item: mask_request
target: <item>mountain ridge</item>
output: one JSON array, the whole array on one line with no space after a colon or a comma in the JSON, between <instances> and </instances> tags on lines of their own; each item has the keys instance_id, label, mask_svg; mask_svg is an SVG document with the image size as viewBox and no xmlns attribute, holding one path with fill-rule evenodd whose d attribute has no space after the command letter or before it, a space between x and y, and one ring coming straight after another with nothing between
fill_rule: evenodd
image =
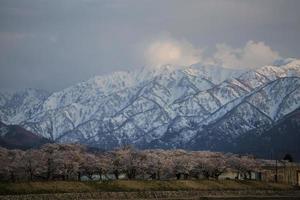
<instances>
[{"instance_id":1,"label":"mountain ridge","mask_svg":"<svg viewBox=\"0 0 300 200\"><path fill-rule=\"evenodd\" d=\"M269 65L253 70L238 70L221 68L217 66L204 66L199 64L177 69L166 66L162 69L143 69L133 72L115 73L110 76L97 76L60 91L47 95L41 96L39 101L35 101L30 109L26 108L24 112L30 114L17 117L6 114L9 109L4 106L10 97L0 93L0 121L19 124L23 127L42 136L58 142L77 142L107 149L126 144L131 144L141 147L163 147L167 146L174 148L189 147L193 138L201 136L202 127L212 126L214 119L226 120L225 114L230 114L231 110L240 106L236 103L246 98L250 101L245 103L232 118L239 121L239 125L228 121L224 128L217 131L218 140L223 139L229 141L235 134L249 131L256 128L261 129L270 124L267 119L273 123L300 107L300 93L298 88L300 73L300 60L293 59L276 65ZM253 117L254 113L262 118L261 124L255 125L258 121ZM169 146L170 141L163 141L170 137L179 139ZM214 134L207 132L202 136L208 138L213 137ZM277 95L288 90L290 97ZM207 148L212 148L215 144L209 144L206 138ZM273 83L278 83L267 89L261 90ZM242 112L242 108L248 110L248 113ZM18 112L23 113L22 109L10 113ZM253 98L248 97L256 93Z\"/></svg>"},{"instance_id":2,"label":"mountain ridge","mask_svg":"<svg viewBox=\"0 0 300 200\"><path fill-rule=\"evenodd\" d=\"M33 148L37 148L44 144L49 143L53 142L40 136L36 134L26 130L18 125L7 125L1 122L0 123L0 146L10 149L24 149L22 150Z\"/></svg>"}]
</instances>

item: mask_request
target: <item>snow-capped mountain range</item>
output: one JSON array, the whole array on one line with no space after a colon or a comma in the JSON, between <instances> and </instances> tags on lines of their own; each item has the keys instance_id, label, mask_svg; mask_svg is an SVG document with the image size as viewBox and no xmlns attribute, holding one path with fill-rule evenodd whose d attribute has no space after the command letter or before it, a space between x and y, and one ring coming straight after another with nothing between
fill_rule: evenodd
<instances>
[{"instance_id":1,"label":"snow-capped mountain range","mask_svg":"<svg viewBox=\"0 0 300 200\"><path fill-rule=\"evenodd\" d=\"M219 149L218 145L222 143L231 144L238 138L252 130L258 130L262 132L269 129L280 120L300 107L300 60L294 59L285 59L268 66L264 66L253 70L240 70L197 64L187 67L175 68L169 65L158 68L144 68L131 72L117 72L107 76L97 76L52 94L41 90L29 89L20 92L10 93L0 93L0 121L9 124L17 124L44 137L59 142L78 142L105 149L130 144L143 148L151 147L207 149Z\"/></svg>"}]
</instances>

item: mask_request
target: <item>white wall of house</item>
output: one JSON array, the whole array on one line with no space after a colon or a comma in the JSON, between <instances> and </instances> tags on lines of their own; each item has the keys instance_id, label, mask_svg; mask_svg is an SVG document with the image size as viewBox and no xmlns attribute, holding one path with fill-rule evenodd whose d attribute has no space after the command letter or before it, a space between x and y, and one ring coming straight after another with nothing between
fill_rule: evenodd
<instances>
[{"instance_id":1,"label":"white wall of house","mask_svg":"<svg viewBox=\"0 0 300 200\"><path fill-rule=\"evenodd\" d=\"M222 173L219 177L219 180L232 179L237 179L235 178L239 175L238 174L237 172L231 172L230 171Z\"/></svg>"},{"instance_id":2,"label":"white wall of house","mask_svg":"<svg viewBox=\"0 0 300 200\"><path fill-rule=\"evenodd\" d=\"M93 181L108 180L116 180L115 175L113 174L103 174L100 179L100 176L97 174L93 174L91 178L85 175L81 176L80 179L82 181ZM127 179L127 178L126 174L120 174L119 177L119 179Z\"/></svg>"}]
</instances>

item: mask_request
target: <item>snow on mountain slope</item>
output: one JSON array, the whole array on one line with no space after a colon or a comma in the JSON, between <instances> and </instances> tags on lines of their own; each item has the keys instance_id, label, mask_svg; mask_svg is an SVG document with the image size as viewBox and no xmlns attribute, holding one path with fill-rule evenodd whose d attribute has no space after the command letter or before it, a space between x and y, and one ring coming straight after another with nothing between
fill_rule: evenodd
<instances>
[{"instance_id":1,"label":"snow on mountain slope","mask_svg":"<svg viewBox=\"0 0 300 200\"><path fill-rule=\"evenodd\" d=\"M291 59L287 62L282 62L272 66L267 66L251 71L245 71L223 68L216 66L206 66L198 64L187 67L177 68L167 65L160 68L143 68L130 72L117 72L107 76L98 76L50 95L39 95L33 92L9 96L4 94L0 96L0 116L2 121L12 123L20 124L27 129L37 133L47 138L61 142L71 142L78 141L86 144L108 148L125 144L134 144L141 146L158 141L170 142L166 137L178 140L173 145L185 145L193 138L197 138L199 132L205 131L204 137L213 137L213 133L205 130L215 124L213 131L219 138L229 138L255 128L268 126L290 112L299 107L299 82L296 77L300 77L300 60Z\"/></svg>"},{"instance_id":2,"label":"snow on mountain slope","mask_svg":"<svg viewBox=\"0 0 300 200\"><path fill-rule=\"evenodd\" d=\"M169 135L172 135L171 139L168 137L161 138L159 142L173 148L178 147L185 141L185 145L195 148L199 146L209 149L213 149L219 145L217 141L227 143L232 143L235 139L240 137L251 130L256 130L256 132L262 132L271 127L277 121L281 119L284 115L276 118L273 111L278 111L280 107L287 113L289 113L300 107L299 91L300 89L300 77L287 77L278 79L240 98L238 98L226 104L220 108L203 121L197 123L197 127L187 127L179 129L169 129ZM186 142L187 138L182 137L183 133L187 133L191 136L188 142ZM277 90L277 94L273 92ZM287 106L282 107L284 104Z\"/></svg>"},{"instance_id":3,"label":"snow on mountain slope","mask_svg":"<svg viewBox=\"0 0 300 200\"><path fill-rule=\"evenodd\" d=\"M205 91L197 93L197 94L187 97L183 100L178 100L172 105L174 110L182 116L199 116L199 114L204 115L204 114L208 115L215 111L221 106L234 99L246 94L250 90L243 85L242 85L235 79L230 79L218 85Z\"/></svg>"},{"instance_id":4,"label":"snow on mountain slope","mask_svg":"<svg viewBox=\"0 0 300 200\"><path fill-rule=\"evenodd\" d=\"M297 92L300 90L300 77L284 77L271 82L262 87L257 89L246 95L240 98L238 98L232 101L220 108L201 123L205 125L209 125L216 124L219 119L227 120L229 114L236 110L243 110L240 112L246 112L241 119L246 122L248 118L253 121L254 121L261 116L268 119L270 122L278 120L276 117L277 112L286 101L290 101L294 103L285 105L287 106L283 109L288 113L293 111L296 106L297 109L300 105L299 97ZM259 113L256 115L251 115L252 109ZM226 128L222 131L230 132ZM239 109L242 105L243 109ZM247 111L246 107L250 109ZM236 123L240 125L242 123ZM254 127L260 127L260 125Z\"/></svg>"},{"instance_id":5,"label":"snow on mountain slope","mask_svg":"<svg viewBox=\"0 0 300 200\"><path fill-rule=\"evenodd\" d=\"M264 87L256 93L247 98L247 102L257 108L263 113L269 117L273 120L277 120L278 113L281 108L281 112L289 113L295 109L295 106L291 109L287 106L284 108L281 107L290 99L296 100L294 102L299 102L296 107L300 105L299 96L295 96L295 94L299 93L300 89L300 85L299 78L295 77L290 77L288 78L283 78L275 80L272 84L268 84L267 87Z\"/></svg>"},{"instance_id":6,"label":"snow on mountain slope","mask_svg":"<svg viewBox=\"0 0 300 200\"><path fill-rule=\"evenodd\" d=\"M39 107L45 100L49 95L49 93L45 91L41 90L33 89L26 89L17 92L9 93L0 93L0 100L1 104L0 115L0 120L6 123L10 124L15 123L13 124L18 124L24 120L28 119L29 117L35 113L36 113L39 108Z\"/></svg>"},{"instance_id":7,"label":"snow on mountain slope","mask_svg":"<svg viewBox=\"0 0 300 200\"><path fill-rule=\"evenodd\" d=\"M0 137L4 137L9 131L9 129L5 124L0 121Z\"/></svg>"},{"instance_id":8,"label":"snow on mountain slope","mask_svg":"<svg viewBox=\"0 0 300 200\"><path fill-rule=\"evenodd\" d=\"M11 93L6 92L2 92L1 94L0 92L0 105L1 107L5 106L5 105L11 98Z\"/></svg>"},{"instance_id":9,"label":"snow on mountain slope","mask_svg":"<svg viewBox=\"0 0 300 200\"><path fill-rule=\"evenodd\" d=\"M43 136L54 139L60 138L60 135L70 131L91 120L95 120L100 121L103 126L108 127L105 123L112 123L116 126L123 121L128 118L137 119L144 119L127 126L137 131L149 129L149 117L140 115L146 114L144 109L148 106L155 104L152 112L160 116L164 112L167 118L173 117L177 114L168 106L175 100L200 91L213 87L217 82L209 77L204 76L200 69L189 67L180 70L171 68L170 66L165 66L159 69L142 69L132 72L117 73L107 77L96 77L89 80L55 93L48 97L35 115L22 122L23 126L31 130L42 134ZM155 122L153 118L152 123L161 125L168 122L159 120L160 117L149 115L159 121ZM89 130L93 133L93 138L98 133L90 129L82 133L88 140ZM73 112L77 112L77 119L69 117L70 107L72 107ZM136 115L139 107L142 114ZM116 128L111 126L108 131ZM71 106L75 103L78 107ZM131 117L135 114L135 118ZM62 124L58 124L61 120ZM148 110L147 114L151 113Z\"/></svg>"}]
</instances>

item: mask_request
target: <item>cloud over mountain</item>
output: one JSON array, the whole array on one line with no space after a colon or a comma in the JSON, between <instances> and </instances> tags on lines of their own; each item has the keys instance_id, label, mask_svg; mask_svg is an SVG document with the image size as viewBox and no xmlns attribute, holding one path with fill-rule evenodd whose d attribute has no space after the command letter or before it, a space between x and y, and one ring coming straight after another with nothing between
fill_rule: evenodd
<instances>
[{"instance_id":1,"label":"cloud over mountain","mask_svg":"<svg viewBox=\"0 0 300 200\"><path fill-rule=\"evenodd\" d=\"M231 67L238 68L242 67L245 68L255 68L269 64L270 64L279 58L279 54L270 47L263 42L257 42L250 40L246 44L243 48L233 48L225 43L216 45L216 51L213 57L214 62L228 68L233 68Z\"/></svg>"},{"instance_id":2,"label":"cloud over mountain","mask_svg":"<svg viewBox=\"0 0 300 200\"><path fill-rule=\"evenodd\" d=\"M186 40L177 40L172 38L163 39L155 40L149 43L146 48L144 52L145 60L145 65L157 67L169 64L175 66L187 66L198 63L217 65L227 68L255 68L266 65L271 64L276 60L280 58L279 54L269 46L264 43L266 42L258 41L258 42L250 40L243 47L237 48L232 47L225 43L216 44L216 48L214 52L210 55L204 56L204 52L201 47L196 47L192 44Z\"/></svg>"},{"instance_id":3,"label":"cloud over mountain","mask_svg":"<svg viewBox=\"0 0 300 200\"><path fill-rule=\"evenodd\" d=\"M169 38L169 39L162 40L158 40L151 42L148 46L145 51L145 60L148 65L153 66L159 66L168 64L173 65L178 65L185 66L193 64L198 62L202 60L201 59L202 50L195 47L192 44L185 40L177 40Z\"/></svg>"}]
</instances>

